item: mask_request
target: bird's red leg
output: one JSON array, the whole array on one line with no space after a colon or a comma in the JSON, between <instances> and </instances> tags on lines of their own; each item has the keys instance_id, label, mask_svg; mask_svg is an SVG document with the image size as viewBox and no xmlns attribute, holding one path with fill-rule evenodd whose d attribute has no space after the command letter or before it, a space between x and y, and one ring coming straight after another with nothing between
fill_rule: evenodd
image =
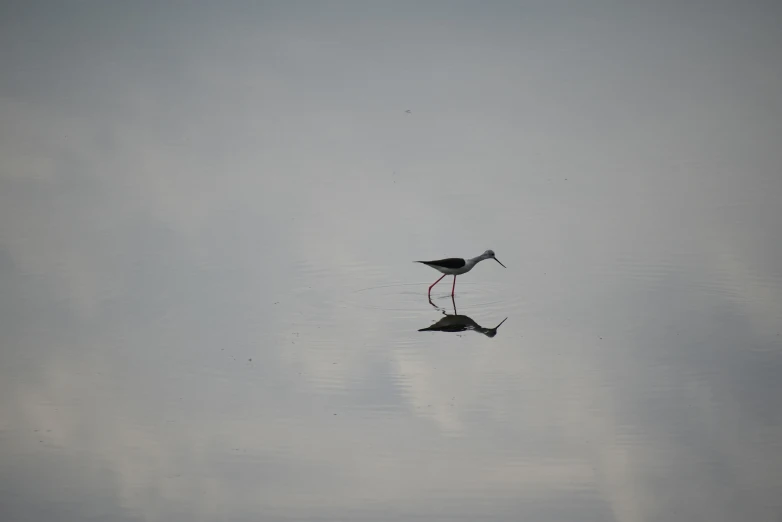
<instances>
[{"instance_id":1,"label":"bird's red leg","mask_svg":"<svg viewBox=\"0 0 782 522\"><path fill-rule=\"evenodd\" d=\"M428 292L431 293L431 289L443 278L444 278L446 274L442 274L444 275L442 276L430 286Z\"/></svg>"},{"instance_id":2,"label":"bird's red leg","mask_svg":"<svg viewBox=\"0 0 782 522\"><path fill-rule=\"evenodd\" d=\"M454 296L455 286L456 279L456 275L454 275L454 277L452 289L452 297Z\"/></svg>"}]
</instances>

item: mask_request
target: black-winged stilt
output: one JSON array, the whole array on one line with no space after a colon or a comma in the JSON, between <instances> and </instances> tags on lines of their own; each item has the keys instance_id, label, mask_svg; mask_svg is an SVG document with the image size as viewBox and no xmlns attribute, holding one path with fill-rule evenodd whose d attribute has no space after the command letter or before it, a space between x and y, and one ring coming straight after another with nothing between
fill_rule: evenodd
<instances>
[{"instance_id":1,"label":"black-winged stilt","mask_svg":"<svg viewBox=\"0 0 782 522\"><path fill-rule=\"evenodd\" d=\"M449 314L443 309L434 304L430 299L429 301L432 306L443 313L444 317L432 325L426 328L419 329L418 332L434 331L456 333L468 330L476 331L491 338L495 337L499 328L507 319L507 317L494 328L486 328L479 325L471 318L465 315L459 315L457 311L454 297L452 295L453 314Z\"/></svg>"},{"instance_id":2,"label":"black-winged stilt","mask_svg":"<svg viewBox=\"0 0 782 522\"><path fill-rule=\"evenodd\" d=\"M456 333L470 330L478 332L491 338L495 337L499 327L508 319L506 318L494 328L486 328L481 326L468 316L464 315L457 315L445 314L445 316L434 324L426 328L418 329L419 332L433 331Z\"/></svg>"},{"instance_id":3,"label":"black-winged stilt","mask_svg":"<svg viewBox=\"0 0 782 522\"><path fill-rule=\"evenodd\" d=\"M430 261L414 261L425 264L435 269L444 274L429 287L429 296L431 293L431 289L443 278L447 275L453 275L454 279L451 296L454 296L456 276L469 272L476 264L485 259L493 259L506 268L495 256L495 253L491 250L486 250L484 253L477 257L466 260L462 258L452 258Z\"/></svg>"}]
</instances>

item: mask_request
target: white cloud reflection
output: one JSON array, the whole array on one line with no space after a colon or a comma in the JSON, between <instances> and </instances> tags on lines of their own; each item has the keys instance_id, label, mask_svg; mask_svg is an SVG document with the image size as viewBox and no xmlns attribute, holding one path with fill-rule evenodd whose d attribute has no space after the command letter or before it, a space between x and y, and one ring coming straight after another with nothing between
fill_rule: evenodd
<instances>
[{"instance_id":1,"label":"white cloud reflection","mask_svg":"<svg viewBox=\"0 0 782 522\"><path fill-rule=\"evenodd\" d=\"M782 185L775 175L781 71L776 57L778 9L757 4L738 12L716 7L696 16L691 5L653 12L549 5L509 6L372 7L345 3L331 9L304 4L217 9L204 5L183 11L171 7L5 8L0 95L0 271L4 365L0 369L0 501L13 519L103 517L132 520L241 518L469 519L773 520L780 507L782 419L768 398L778 395L782 278L772 234L782 223L776 204ZM483 267L460 283L468 313L488 324L512 316L495 339L415 332L438 315L405 287L383 286L433 277L412 259L442 255L473 255L492 247L510 268Z\"/></svg>"}]
</instances>

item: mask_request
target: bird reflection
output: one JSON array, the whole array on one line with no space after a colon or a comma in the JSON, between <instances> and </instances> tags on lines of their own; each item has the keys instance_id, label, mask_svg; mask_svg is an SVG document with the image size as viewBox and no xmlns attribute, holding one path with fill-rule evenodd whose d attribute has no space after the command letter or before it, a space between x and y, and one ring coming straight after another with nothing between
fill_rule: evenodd
<instances>
[{"instance_id":1,"label":"bird reflection","mask_svg":"<svg viewBox=\"0 0 782 522\"><path fill-rule=\"evenodd\" d=\"M434 324L426 328L419 329L418 332L431 331L435 331L456 333L470 330L478 332L491 338L496 336L499 328L507 319L507 317L494 328L485 328L476 323L473 319L466 315L459 315L456 310L455 303L452 297L454 313L449 314L443 309L434 304L431 300L429 301L431 305L441 311L445 316Z\"/></svg>"}]
</instances>

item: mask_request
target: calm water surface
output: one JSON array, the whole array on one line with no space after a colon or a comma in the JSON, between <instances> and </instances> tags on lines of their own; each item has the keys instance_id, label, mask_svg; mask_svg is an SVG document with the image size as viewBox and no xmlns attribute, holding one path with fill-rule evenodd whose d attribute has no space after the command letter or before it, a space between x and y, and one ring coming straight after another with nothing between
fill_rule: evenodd
<instances>
[{"instance_id":1,"label":"calm water surface","mask_svg":"<svg viewBox=\"0 0 782 522\"><path fill-rule=\"evenodd\" d=\"M604 8L578 12L548 3L516 9L497 2L491 10L455 3L443 12L431 6L306 8L267 4L256 8L91 6L49 9L3 8L0 101L0 516L5 521L299 520L778 521L782 515L782 211L779 8L709 11L668 6L670 12ZM439 273L412 260L475 256L491 248L508 269L488 260L458 279L453 302L449 277L425 295Z\"/></svg>"}]
</instances>

